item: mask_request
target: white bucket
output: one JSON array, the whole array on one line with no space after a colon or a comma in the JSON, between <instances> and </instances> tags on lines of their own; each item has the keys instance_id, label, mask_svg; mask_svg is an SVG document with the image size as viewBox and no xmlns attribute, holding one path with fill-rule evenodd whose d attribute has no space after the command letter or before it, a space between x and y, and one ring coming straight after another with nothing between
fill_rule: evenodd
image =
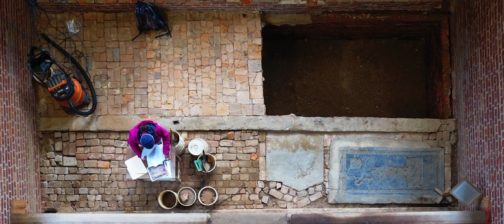
<instances>
[{"instance_id":1,"label":"white bucket","mask_svg":"<svg viewBox=\"0 0 504 224\"><path fill-rule=\"evenodd\" d=\"M200 203L201 204L205 206L211 206L215 204L218 200L218 193L216 189L210 186L206 186L201 189L200 190L198 194L198 200ZM207 202L208 198L204 198L204 192L210 192L213 196L213 200L209 201L208 200Z\"/></svg>"},{"instance_id":2,"label":"white bucket","mask_svg":"<svg viewBox=\"0 0 504 224\"><path fill-rule=\"evenodd\" d=\"M161 207L168 210L173 208L177 206L178 200L178 195L176 192L169 190L165 190L160 193L158 197L158 202Z\"/></svg>"},{"instance_id":3,"label":"white bucket","mask_svg":"<svg viewBox=\"0 0 504 224\"><path fill-rule=\"evenodd\" d=\"M171 145L172 147L175 151L177 155L181 155L184 153L185 145L184 138L175 130L171 130L171 138L172 140Z\"/></svg>"},{"instance_id":4,"label":"white bucket","mask_svg":"<svg viewBox=\"0 0 504 224\"><path fill-rule=\"evenodd\" d=\"M193 155L194 156L199 156L204 152L208 151L208 143L204 140L200 138L195 138L197 139L194 139L189 142L188 149L189 153Z\"/></svg>"}]
</instances>

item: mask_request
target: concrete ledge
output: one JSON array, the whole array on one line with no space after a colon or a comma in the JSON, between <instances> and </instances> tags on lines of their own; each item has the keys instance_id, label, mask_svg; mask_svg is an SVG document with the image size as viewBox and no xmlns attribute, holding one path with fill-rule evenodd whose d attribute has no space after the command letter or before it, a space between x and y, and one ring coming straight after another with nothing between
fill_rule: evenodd
<instances>
[{"instance_id":1,"label":"concrete ledge","mask_svg":"<svg viewBox=\"0 0 504 224\"><path fill-rule=\"evenodd\" d=\"M55 213L51 214L47 213L47 214L14 215L11 216L11 223L24 223L22 224L31 223L85 223L165 223L190 224L207 223L211 215L204 213L192 213L188 214L180 213L158 213L154 214L140 213L69 213Z\"/></svg>"},{"instance_id":2,"label":"concrete ledge","mask_svg":"<svg viewBox=\"0 0 504 224\"><path fill-rule=\"evenodd\" d=\"M162 125L168 128L172 128L182 131L201 131L252 130L275 131L323 132L400 132L427 133L439 131L442 124L447 124L448 131L455 130L455 121L452 119L420 119L398 118L379 118L357 117L333 117L329 118L321 117L300 117L287 115L285 116L234 116L184 117L160 118L155 120ZM55 118L45 117L40 118L38 127L40 131L127 131L135 124L141 120L146 119L139 116L110 116L74 117L59 117Z\"/></svg>"},{"instance_id":3,"label":"concrete ledge","mask_svg":"<svg viewBox=\"0 0 504 224\"><path fill-rule=\"evenodd\" d=\"M427 223L484 223L485 217L484 212L478 211L473 212L465 211L447 211L442 208L406 208L384 209L372 208L348 209L331 208L327 209L310 209L294 210L290 209L278 210L270 210L266 209L262 210L228 210L222 211L216 210L211 213L95 213L65 213L45 214L11 215L11 223L126 223L228 223L253 224L257 223L268 224L311 223Z\"/></svg>"}]
</instances>

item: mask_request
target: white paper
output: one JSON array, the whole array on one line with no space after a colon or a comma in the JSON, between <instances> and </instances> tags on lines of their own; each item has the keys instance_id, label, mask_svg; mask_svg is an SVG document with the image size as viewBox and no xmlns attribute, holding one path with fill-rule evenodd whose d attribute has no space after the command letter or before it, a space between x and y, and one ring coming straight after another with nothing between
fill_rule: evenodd
<instances>
[{"instance_id":1,"label":"white paper","mask_svg":"<svg viewBox=\"0 0 504 224\"><path fill-rule=\"evenodd\" d=\"M151 150L145 149L142 150L142 154L141 156L142 158L146 158L148 167L154 167L159 165L162 164L165 159L165 157L163 153L163 145L161 144L156 144Z\"/></svg>"},{"instance_id":2,"label":"white paper","mask_svg":"<svg viewBox=\"0 0 504 224\"><path fill-rule=\"evenodd\" d=\"M148 172L142 160L136 156L133 157L125 161L126 166L130 176L133 180L137 179L141 177Z\"/></svg>"}]
</instances>

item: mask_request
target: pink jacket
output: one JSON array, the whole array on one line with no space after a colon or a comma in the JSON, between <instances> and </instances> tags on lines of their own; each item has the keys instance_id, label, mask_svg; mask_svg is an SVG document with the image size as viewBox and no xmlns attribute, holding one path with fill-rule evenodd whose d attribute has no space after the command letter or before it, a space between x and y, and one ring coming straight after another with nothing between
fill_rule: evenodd
<instances>
[{"instance_id":1,"label":"pink jacket","mask_svg":"<svg viewBox=\"0 0 504 224\"><path fill-rule=\"evenodd\" d=\"M156 143L160 143L161 138L163 142L163 154L167 156L169 156L170 150L170 145L171 141L170 136L170 132L164 128L153 121L151 120L145 120L140 122L131 129L130 128L129 134L128 143L137 156L140 157L142 153L142 148L139 147L140 143L138 137L138 133L140 129L140 127L144 125L145 124L151 123L155 125L155 135L153 136Z\"/></svg>"}]
</instances>

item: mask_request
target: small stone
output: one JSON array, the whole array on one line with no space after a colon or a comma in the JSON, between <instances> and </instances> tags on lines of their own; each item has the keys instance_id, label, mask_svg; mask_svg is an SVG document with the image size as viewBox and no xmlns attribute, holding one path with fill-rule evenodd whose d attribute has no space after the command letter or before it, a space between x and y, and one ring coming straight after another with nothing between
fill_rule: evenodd
<instances>
[{"instance_id":1,"label":"small stone","mask_svg":"<svg viewBox=\"0 0 504 224\"><path fill-rule=\"evenodd\" d=\"M188 201L186 200L190 197L189 196L188 192L182 192L184 193L180 194L180 200L183 202Z\"/></svg>"},{"instance_id":2,"label":"small stone","mask_svg":"<svg viewBox=\"0 0 504 224\"><path fill-rule=\"evenodd\" d=\"M98 161L97 166L98 168L107 169L105 168L110 168L110 162L106 161Z\"/></svg>"},{"instance_id":3,"label":"small stone","mask_svg":"<svg viewBox=\"0 0 504 224\"><path fill-rule=\"evenodd\" d=\"M238 188L226 188L226 189L225 191L227 195L232 195L236 194L241 190Z\"/></svg>"},{"instance_id":4,"label":"small stone","mask_svg":"<svg viewBox=\"0 0 504 224\"><path fill-rule=\"evenodd\" d=\"M296 196L296 190L292 189L289 190L289 195L294 196Z\"/></svg>"},{"instance_id":5,"label":"small stone","mask_svg":"<svg viewBox=\"0 0 504 224\"><path fill-rule=\"evenodd\" d=\"M258 181L257 183L257 187L260 188L264 188L265 186L264 182L262 181Z\"/></svg>"},{"instance_id":6,"label":"small stone","mask_svg":"<svg viewBox=\"0 0 504 224\"><path fill-rule=\"evenodd\" d=\"M277 183L273 181L271 182L269 182L269 188L273 189L274 188L275 188Z\"/></svg>"},{"instance_id":7,"label":"small stone","mask_svg":"<svg viewBox=\"0 0 504 224\"><path fill-rule=\"evenodd\" d=\"M63 142L60 141L56 142L54 147L55 149L55 151L62 151L62 143Z\"/></svg>"},{"instance_id":8,"label":"small stone","mask_svg":"<svg viewBox=\"0 0 504 224\"><path fill-rule=\"evenodd\" d=\"M280 192L274 189L271 189L269 193L270 195L278 199L282 199L283 198L283 194Z\"/></svg>"},{"instance_id":9,"label":"small stone","mask_svg":"<svg viewBox=\"0 0 504 224\"><path fill-rule=\"evenodd\" d=\"M249 197L250 200L255 201L259 200L259 196L256 194L251 194Z\"/></svg>"},{"instance_id":10,"label":"small stone","mask_svg":"<svg viewBox=\"0 0 504 224\"><path fill-rule=\"evenodd\" d=\"M277 183L276 186L277 191L278 190L281 189L282 185L281 183Z\"/></svg>"},{"instance_id":11,"label":"small stone","mask_svg":"<svg viewBox=\"0 0 504 224\"><path fill-rule=\"evenodd\" d=\"M55 153L53 152L48 152L46 155L47 158L50 159L54 159L55 157Z\"/></svg>"},{"instance_id":12,"label":"small stone","mask_svg":"<svg viewBox=\"0 0 504 224\"><path fill-rule=\"evenodd\" d=\"M73 201L79 201L79 196L77 195L67 195L66 198L66 200L70 202Z\"/></svg>"},{"instance_id":13,"label":"small stone","mask_svg":"<svg viewBox=\"0 0 504 224\"><path fill-rule=\"evenodd\" d=\"M307 206L309 203L310 205L311 200L310 202L309 198L304 198L298 202L297 203L297 207L299 207L299 208Z\"/></svg>"},{"instance_id":14,"label":"small stone","mask_svg":"<svg viewBox=\"0 0 504 224\"><path fill-rule=\"evenodd\" d=\"M95 195L87 195L88 202L89 201L94 201L96 197Z\"/></svg>"},{"instance_id":15,"label":"small stone","mask_svg":"<svg viewBox=\"0 0 504 224\"><path fill-rule=\"evenodd\" d=\"M77 161L75 157L63 157L63 166L75 166L77 165Z\"/></svg>"},{"instance_id":16,"label":"small stone","mask_svg":"<svg viewBox=\"0 0 504 224\"><path fill-rule=\"evenodd\" d=\"M269 201L269 196L263 196L261 200L262 203L267 204Z\"/></svg>"},{"instance_id":17,"label":"small stone","mask_svg":"<svg viewBox=\"0 0 504 224\"><path fill-rule=\"evenodd\" d=\"M320 192L323 190L323 185L319 184L321 185L317 185L315 188L315 191Z\"/></svg>"},{"instance_id":18,"label":"small stone","mask_svg":"<svg viewBox=\"0 0 504 224\"><path fill-rule=\"evenodd\" d=\"M229 147L233 145L233 141L231 140L221 140L219 145L221 146L225 146Z\"/></svg>"},{"instance_id":19,"label":"small stone","mask_svg":"<svg viewBox=\"0 0 504 224\"><path fill-rule=\"evenodd\" d=\"M263 187L263 191L266 193L269 193L270 188L269 187L265 187L264 189Z\"/></svg>"},{"instance_id":20,"label":"small stone","mask_svg":"<svg viewBox=\"0 0 504 224\"><path fill-rule=\"evenodd\" d=\"M308 189L308 194L312 195L313 194L315 193L315 188L311 187Z\"/></svg>"},{"instance_id":21,"label":"small stone","mask_svg":"<svg viewBox=\"0 0 504 224\"><path fill-rule=\"evenodd\" d=\"M286 194L288 195L284 195L283 200L289 202L293 200L293 196Z\"/></svg>"},{"instance_id":22,"label":"small stone","mask_svg":"<svg viewBox=\"0 0 504 224\"><path fill-rule=\"evenodd\" d=\"M308 192L305 190L297 192L297 196L302 197L304 197L308 195Z\"/></svg>"},{"instance_id":23,"label":"small stone","mask_svg":"<svg viewBox=\"0 0 504 224\"><path fill-rule=\"evenodd\" d=\"M257 194L258 194L263 190L260 188L255 188L254 192Z\"/></svg>"},{"instance_id":24,"label":"small stone","mask_svg":"<svg viewBox=\"0 0 504 224\"><path fill-rule=\"evenodd\" d=\"M289 188L286 186L284 185L282 186L280 191L282 192L280 193L287 194L289 192Z\"/></svg>"},{"instance_id":25,"label":"small stone","mask_svg":"<svg viewBox=\"0 0 504 224\"><path fill-rule=\"evenodd\" d=\"M321 198L322 198L322 193L320 192L318 192L314 194L309 197L310 201L315 201Z\"/></svg>"},{"instance_id":26,"label":"small stone","mask_svg":"<svg viewBox=\"0 0 504 224\"><path fill-rule=\"evenodd\" d=\"M277 201L278 206L281 208L287 208L287 203L283 201Z\"/></svg>"}]
</instances>

